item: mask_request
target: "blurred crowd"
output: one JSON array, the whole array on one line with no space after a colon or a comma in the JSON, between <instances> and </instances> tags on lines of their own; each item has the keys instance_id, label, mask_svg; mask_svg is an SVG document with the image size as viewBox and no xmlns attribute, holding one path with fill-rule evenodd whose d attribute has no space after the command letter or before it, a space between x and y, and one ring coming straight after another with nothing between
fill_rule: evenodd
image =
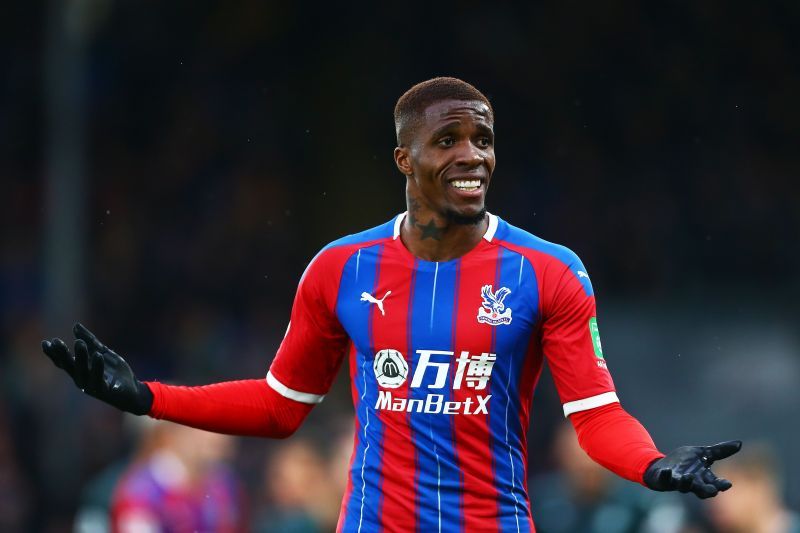
<instances>
[{"instance_id":1,"label":"blurred crowd","mask_svg":"<svg viewBox=\"0 0 800 533\"><path fill-rule=\"evenodd\" d=\"M104 469L85 486L74 524L79 533L114 531L123 533L211 531L215 532L308 533L332 531L336 526L341 499L347 480L347 470L352 439L350 435L333 438L323 445L300 436L270 448L252 477L258 483L245 489L244 477L237 474L236 459L237 438L206 432L170 423L131 418L127 422L137 426L137 445L132 455Z\"/></svg>"},{"instance_id":2,"label":"blurred crowd","mask_svg":"<svg viewBox=\"0 0 800 533\"><path fill-rule=\"evenodd\" d=\"M285 329L296 281L317 249L338 236L383 222L404 208L403 183L390 158L395 139L390 115L396 99L409 85L437 74L456 75L474 83L493 99L497 117L498 167L488 207L511 222L576 250L590 270L600 305L652 305L640 315L657 324L664 299L702 302L717 298L745 323L764 306L789 316L798 288L800 205L798 140L800 73L791 21L800 20L798 2L671 5L616 2L590 5L510 3L477 13L435 5L411 24L395 16L393 4L319 4L312 14L298 3L254 1L150 5L110 0L16 2L0 20L0 58L6 74L0 88L0 178L5 199L0 224L0 531L104 531L112 519L142 523L168 509L149 509L130 486L149 486L145 492L170 494L198 520L218 520L219 530L328 531L335 525L350 445L347 372L297 437L284 443L190 435L165 425L134 427L117 412L82 397L38 350L42 337L69 336L70 320L82 320L132 363L139 377L191 384L264 375ZM796 518L782 500L781 451L769 452L769 443L723 468L737 488L711 503L686 506L686 498L655 494L612 479L584 459L560 425L557 401L546 387L532 425L531 490L535 517L541 531L794 531ZM65 21L87 41L82 75L86 115L86 176L81 188L84 246L74 248L85 266L73 283L82 289L69 318L48 316L46 267L47 247L47 113L46 34L59 4L81 7L82 24ZM771 409L760 388L748 391L750 405ZM790 380L774 390L790 389L794 374L781 365L771 378ZM168 465L168 480L152 476L153 465ZM784 345L796 362L796 332ZM639 375L662 354L653 349Z\"/></svg>"},{"instance_id":3,"label":"blurred crowd","mask_svg":"<svg viewBox=\"0 0 800 533\"><path fill-rule=\"evenodd\" d=\"M125 415L124 431L135 445L130 452L87 479L78 495L74 523L60 526L81 533L235 532L278 533L320 533L334 531L346 485L352 439L344 423L341 432L321 441L304 435L262 447L256 463L245 466L241 460L242 439L198 430L166 422ZM739 454L714 468L719 474L734 482L734 489L707 502L675 493L658 494L618 478L590 460L580 448L571 424L562 421L557 427L550 452L553 468L533 475L528 481L537 531L544 533L800 533L800 514L786 506L782 484L783 470L769 444L752 442ZM24 531L34 523L30 489L15 467L14 452L7 440L0 440L0 528L4 531ZM50 523L46 531L58 527Z\"/></svg>"}]
</instances>

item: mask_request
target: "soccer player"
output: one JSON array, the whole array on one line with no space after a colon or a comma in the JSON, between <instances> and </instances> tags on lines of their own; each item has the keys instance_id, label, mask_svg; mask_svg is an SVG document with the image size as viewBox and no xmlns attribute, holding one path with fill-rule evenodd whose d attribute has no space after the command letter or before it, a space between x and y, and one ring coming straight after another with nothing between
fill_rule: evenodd
<instances>
[{"instance_id":1,"label":"soccer player","mask_svg":"<svg viewBox=\"0 0 800 533\"><path fill-rule=\"evenodd\" d=\"M127 363L80 324L75 325L74 354L60 338L42 342L45 353L87 393L123 410L219 432L280 438L292 435L315 404L322 401L343 361L349 366L356 427L348 484L342 503L339 524L340 531L534 531L527 489L526 438L532 394L546 357L567 416L575 427L582 448L597 462L623 477L659 491L678 490L706 498L730 488L730 482L716 477L708 466L738 451L742 443L736 440L711 446L686 446L662 455L644 428L621 407L600 344L593 291L588 272L574 252L525 232L485 210L485 198L495 165L492 105L474 86L455 78L437 78L415 85L398 100L394 113L397 142L393 159L406 180L407 211L377 227L331 242L314 257L300 280L287 332L265 378L191 387L139 382Z\"/></svg>"}]
</instances>

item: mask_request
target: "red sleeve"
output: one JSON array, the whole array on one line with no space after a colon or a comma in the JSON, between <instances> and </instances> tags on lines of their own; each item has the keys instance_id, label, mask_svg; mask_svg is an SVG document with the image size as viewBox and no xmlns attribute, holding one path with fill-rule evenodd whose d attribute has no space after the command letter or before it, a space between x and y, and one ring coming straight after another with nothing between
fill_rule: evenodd
<instances>
[{"instance_id":1,"label":"red sleeve","mask_svg":"<svg viewBox=\"0 0 800 533\"><path fill-rule=\"evenodd\" d=\"M306 403L319 403L328 391L341 365L349 339L334 312L343 266L353 250L347 246L323 251L310 263L299 284L286 334L268 372L267 382L284 396Z\"/></svg>"},{"instance_id":2,"label":"red sleeve","mask_svg":"<svg viewBox=\"0 0 800 533\"><path fill-rule=\"evenodd\" d=\"M613 403L604 406L571 414L569 418L575 428L580 445L593 460L620 476L633 482L643 483L643 475L648 466L654 461L664 456L656 447L651 437L643 426L617 403Z\"/></svg>"},{"instance_id":3,"label":"red sleeve","mask_svg":"<svg viewBox=\"0 0 800 533\"><path fill-rule=\"evenodd\" d=\"M595 298L587 270L576 256L570 252L568 264L552 259L542 265L540 279L541 310L543 318L542 335L542 346L555 381L564 411L575 427L580 445L593 460L624 478L641 483L645 469L655 460L662 457L645 428L621 407L602 350L597 323Z\"/></svg>"},{"instance_id":4,"label":"red sleeve","mask_svg":"<svg viewBox=\"0 0 800 533\"><path fill-rule=\"evenodd\" d=\"M569 265L551 258L540 266L540 283L541 311L543 320L541 335L543 352L547 358L566 415L618 401L613 383L602 352L597 326L595 301L592 287L585 269L578 258L572 254L572 261Z\"/></svg>"},{"instance_id":5,"label":"red sleeve","mask_svg":"<svg viewBox=\"0 0 800 533\"><path fill-rule=\"evenodd\" d=\"M145 382L155 396L149 415L154 418L163 419L214 432L239 435L284 438L289 436L298 428L313 406L286 398L272 388L262 379L227 382L195 387L165 385L157 382Z\"/></svg>"}]
</instances>

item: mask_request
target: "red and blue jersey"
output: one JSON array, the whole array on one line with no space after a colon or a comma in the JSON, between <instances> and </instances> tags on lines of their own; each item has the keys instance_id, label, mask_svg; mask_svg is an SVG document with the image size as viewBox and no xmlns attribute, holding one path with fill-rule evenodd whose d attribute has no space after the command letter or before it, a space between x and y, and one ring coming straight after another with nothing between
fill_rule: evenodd
<instances>
[{"instance_id":1,"label":"red and blue jersey","mask_svg":"<svg viewBox=\"0 0 800 533\"><path fill-rule=\"evenodd\" d=\"M479 244L461 258L444 262L428 262L411 255L399 237L403 214L385 224L331 243L312 260L300 282L287 333L267 376L267 383L284 396L307 404L322 401L345 357L349 364L356 428L348 483L339 519L339 531L533 531L527 487L526 436L534 387L547 357L566 415L618 401L603 356L597 329L593 290L586 270L573 251L540 239L490 214L488 230Z\"/></svg>"}]
</instances>

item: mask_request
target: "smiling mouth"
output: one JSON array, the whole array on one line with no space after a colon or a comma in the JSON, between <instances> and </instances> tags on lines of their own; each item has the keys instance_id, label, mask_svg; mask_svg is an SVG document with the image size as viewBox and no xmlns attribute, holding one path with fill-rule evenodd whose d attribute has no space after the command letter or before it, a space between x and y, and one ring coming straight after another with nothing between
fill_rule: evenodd
<instances>
[{"instance_id":1,"label":"smiling mouth","mask_svg":"<svg viewBox=\"0 0 800 533\"><path fill-rule=\"evenodd\" d=\"M450 186L460 191L471 192L478 190L482 184L482 179L456 179L449 182Z\"/></svg>"}]
</instances>

